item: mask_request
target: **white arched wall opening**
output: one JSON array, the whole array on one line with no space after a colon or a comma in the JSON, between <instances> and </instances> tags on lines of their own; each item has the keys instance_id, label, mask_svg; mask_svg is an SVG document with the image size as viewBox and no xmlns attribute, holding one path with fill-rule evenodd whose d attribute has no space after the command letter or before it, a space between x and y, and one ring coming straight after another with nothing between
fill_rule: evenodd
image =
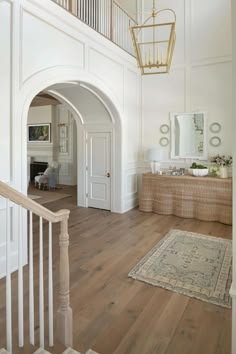
<instances>
[{"instance_id":1,"label":"white arched wall opening","mask_svg":"<svg viewBox=\"0 0 236 354\"><path fill-rule=\"evenodd\" d=\"M85 139L87 131L99 131L99 129L109 129L112 135L112 144L111 148L112 158L112 172L111 197L111 211L118 212L122 212L122 197L123 193L122 184L122 140L121 109L112 94L107 87L104 87L103 83L93 77L89 74L72 69L52 68L39 73L33 76L28 80L24 84L21 91L21 99L19 99L19 109L22 113L21 126L21 167L21 188L26 194L27 188L27 124L28 112L31 101L40 91L47 90L52 95L56 96L57 92L52 93L51 86L61 83L71 82L72 81L84 84L84 90L88 89L96 95L104 105L105 109L110 113L112 124L106 127L98 122L97 126L91 125L87 126L81 113L74 109L73 103L68 100L61 97L57 97L60 101L64 103L71 112L76 120L77 126L77 134L82 140L78 147L79 153L78 170L83 173L77 173L77 182L81 189L79 195L78 204L82 206L86 206L86 187L85 168L86 164L85 153Z\"/></svg>"}]
</instances>

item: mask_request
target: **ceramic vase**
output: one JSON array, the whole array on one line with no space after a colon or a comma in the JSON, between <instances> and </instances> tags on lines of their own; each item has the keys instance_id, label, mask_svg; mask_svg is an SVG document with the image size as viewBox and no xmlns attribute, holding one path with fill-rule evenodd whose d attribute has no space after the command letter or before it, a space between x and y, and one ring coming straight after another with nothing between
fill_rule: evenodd
<instances>
[{"instance_id":1,"label":"ceramic vase","mask_svg":"<svg viewBox=\"0 0 236 354\"><path fill-rule=\"evenodd\" d=\"M228 178L228 168L225 166L220 166L220 178Z\"/></svg>"}]
</instances>

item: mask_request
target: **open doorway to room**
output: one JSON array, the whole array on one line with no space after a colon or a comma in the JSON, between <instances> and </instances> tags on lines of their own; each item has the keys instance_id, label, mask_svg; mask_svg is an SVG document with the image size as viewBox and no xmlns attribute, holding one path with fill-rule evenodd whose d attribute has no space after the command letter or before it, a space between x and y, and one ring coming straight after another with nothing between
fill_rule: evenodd
<instances>
[{"instance_id":1,"label":"open doorway to room","mask_svg":"<svg viewBox=\"0 0 236 354\"><path fill-rule=\"evenodd\" d=\"M42 194L51 199L53 195L57 197L57 193L72 195L77 206L97 208L121 212L121 170L120 166L121 160L121 135L120 118L112 102L96 88L88 84L75 82L68 82L53 85L44 89L33 99L28 112L27 129L28 140L27 145L27 177L30 182L28 194L38 202L43 204ZM47 168L54 167L55 164L58 172L55 183L40 181L36 180L39 173L43 173ZM28 130L44 126L48 126L50 136L45 138L42 132L36 139Z\"/></svg>"},{"instance_id":2,"label":"open doorway to room","mask_svg":"<svg viewBox=\"0 0 236 354\"><path fill-rule=\"evenodd\" d=\"M40 92L32 101L29 109L27 125L27 177L29 181L28 192L28 196L36 201L40 204L44 204L66 198L70 197L72 203L77 204L77 133L76 122L73 115L65 105L60 101L44 92Z\"/></svg>"}]
</instances>

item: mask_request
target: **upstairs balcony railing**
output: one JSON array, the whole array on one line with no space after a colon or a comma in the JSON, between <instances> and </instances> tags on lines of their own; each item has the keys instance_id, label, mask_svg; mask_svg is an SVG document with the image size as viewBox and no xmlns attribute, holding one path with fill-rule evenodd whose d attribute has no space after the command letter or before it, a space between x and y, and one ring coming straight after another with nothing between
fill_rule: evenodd
<instances>
[{"instance_id":1,"label":"upstairs balcony railing","mask_svg":"<svg viewBox=\"0 0 236 354\"><path fill-rule=\"evenodd\" d=\"M73 14L86 24L116 44L130 54L134 56L134 52L133 45L129 30L129 26L137 25L137 23L121 6L117 1L113 0L51 0L53 1L65 9Z\"/></svg>"}]
</instances>

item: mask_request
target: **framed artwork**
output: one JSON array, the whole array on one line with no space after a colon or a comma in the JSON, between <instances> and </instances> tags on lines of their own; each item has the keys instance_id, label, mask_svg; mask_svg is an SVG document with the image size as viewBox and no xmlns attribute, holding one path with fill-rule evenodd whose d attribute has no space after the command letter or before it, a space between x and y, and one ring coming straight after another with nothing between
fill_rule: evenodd
<instances>
[{"instance_id":1,"label":"framed artwork","mask_svg":"<svg viewBox=\"0 0 236 354\"><path fill-rule=\"evenodd\" d=\"M51 140L51 129L50 124L32 124L28 125L28 142L31 143L49 143Z\"/></svg>"}]
</instances>

